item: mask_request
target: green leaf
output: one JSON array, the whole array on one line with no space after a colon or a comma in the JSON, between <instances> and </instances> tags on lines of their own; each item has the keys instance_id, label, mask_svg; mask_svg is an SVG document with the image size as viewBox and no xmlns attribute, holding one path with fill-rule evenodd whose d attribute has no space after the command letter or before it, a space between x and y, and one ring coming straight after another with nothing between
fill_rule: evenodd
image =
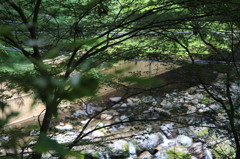
<instances>
[{"instance_id":1,"label":"green leaf","mask_svg":"<svg viewBox=\"0 0 240 159\"><path fill-rule=\"evenodd\" d=\"M82 158L83 154L80 154L72 152L68 150L62 145L58 143L55 140L51 140L48 136L47 138L45 135L40 135L38 139L37 143L34 148L35 148L36 152L41 153L46 153L50 151L54 151L58 154L57 155L62 157L67 156L75 156L79 158Z\"/></svg>"},{"instance_id":2,"label":"green leaf","mask_svg":"<svg viewBox=\"0 0 240 159\"><path fill-rule=\"evenodd\" d=\"M73 83L71 79L69 86L68 86L70 89L70 91L66 92L66 91L62 94L62 98L69 100L72 100L86 96L94 96L99 85L99 81L97 79L90 77L84 76L80 78L78 77L76 77ZM80 81L75 81L78 80Z\"/></svg>"},{"instance_id":3,"label":"green leaf","mask_svg":"<svg viewBox=\"0 0 240 159\"><path fill-rule=\"evenodd\" d=\"M20 113L16 112L11 112L7 114L5 114L6 117L2 119L0 119L0 129L4 127L4 125L6 125L9 121L11 118L15 117Z\"/></svg>"},{"instance_id":4,"label":"green leaf","mask_svg":"<svg viewBox=\"0 0 240 159\"><path fill-rule=\"evenodd\" d=\"M52 49L45 55L45 59L51 59L56 57L59 56L59 52L61 48L60 47L56 47Z\"/></svg>"},{"instance_id":5,"label":"green leaf","mask_svg":"<svg viewBox=\"0 0 240 159\"><path fill-rule=\"evenodd\" d=\"M12 30L12 28L8 26L4 25L0 25L0 35L7 35L11 34Z\"/></svg>"},{"instance_id":6,"label":"green leaf","mask_svg":"<svg viewBox=\"0 0 240 159\"><path fill-rule=\"evenodd\" d=\"M0 108L2 111L3 112L6 106L6 103L0 101Z\"/></svg>"},{"instance_id":7,"label":"green leaf","mask_svg":"<svg viewBox=\"0 0 240 159\"><path fill-rule=\"evenodd\" d=\"M88 39L78 39L70 46L73 47L79 47L83 48L83 46L89 46L93 44L97 41L97 38L90 38Z\"/></svg>"}]
</instances>

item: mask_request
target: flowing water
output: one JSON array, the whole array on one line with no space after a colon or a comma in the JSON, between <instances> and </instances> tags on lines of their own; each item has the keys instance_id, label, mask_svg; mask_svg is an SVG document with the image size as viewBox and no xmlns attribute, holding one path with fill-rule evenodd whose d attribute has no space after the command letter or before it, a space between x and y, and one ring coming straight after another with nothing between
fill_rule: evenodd
<instances>
[{"instance_id":1,"label":"flowing water","mask_svg":"<svg viewBox=\"0 0 240 159\"><path fill-rule=\"evenodd\" d=\"M162 146L164 149L168 148L168 147L173 145L176 144L176 138L174 139L169 139L164 135L162 134L163 139L163 143L159 145Z\"/></svg>"},{"instance_id":2,"label":"flowing water","mask_svg":"<svg viewBox=\"0 0 240 159\"><path fill-rule=\"evenodd\" d=\"M210 150L206 149L206 155L205 159L213 159L212 154Z\"/></svg>"},{"instance_id":3,"label":"flowing water","mask_svg":"<svg viewBox=\"0 0 240 159\"><path fill-rule=\"evenodd\" d=\"M129 145L129 158L127 159L133 159L137 157L136 150L136 148L132 142L130 140Z\"/></svg>"}]
</instances>

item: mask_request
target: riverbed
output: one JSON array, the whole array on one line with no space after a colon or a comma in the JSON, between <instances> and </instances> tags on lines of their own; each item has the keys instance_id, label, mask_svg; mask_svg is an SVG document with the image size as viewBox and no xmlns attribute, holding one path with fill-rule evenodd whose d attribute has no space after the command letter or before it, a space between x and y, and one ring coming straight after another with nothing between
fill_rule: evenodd
<instances>
[{"instance_id":1,"label":"riverbed","mask_svg":"<svg viewBox=\"0 0 240 159\"><path fill-rule=\"evenodd\" d=\"M179 67L181 66L173 64L169 65L166 63L154 61L155 62L143 61L122 61L115 65L111 68L106 69L102 69L101 72L107 74L117 72L117 70L124 70L122 75L120 76L140 75L138 76L145 77L153 77L162 74L166 73L166 72ZM7 110L7 112L14 111L19 113L18 116L11 119L9 125L20 123L33 120L33 121L37 121L38 116L42 113L42 115L43 115L45 107L44 106L40 101L33 105L34 100L33 99L33 94L29 93L30 94L22 93L23 95L16 96L16 95L11 98L7 102L10 106ZM110 94L116 91L116 89L110 87L104 86L102 86L98 91L98 96L104 96L108 94ZM60 107L64 106L67 104L65 103L60 105Z\"/></svg>"}]
</instances>

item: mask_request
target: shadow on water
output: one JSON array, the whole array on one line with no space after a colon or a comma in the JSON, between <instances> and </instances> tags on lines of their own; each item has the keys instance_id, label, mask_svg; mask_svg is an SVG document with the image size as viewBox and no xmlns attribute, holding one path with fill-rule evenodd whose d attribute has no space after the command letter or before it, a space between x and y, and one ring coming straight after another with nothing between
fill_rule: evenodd
<instances>
[{"instance_id":1,"label":"shadow on water","mask_svg":"<svg viewBox=\"0 0 240 159\"><path fill-rule=\"evenodd\" d=\"M164 71L152 77L155 80L159 80L161 85L157 85L155 88L151 89L154 91L146 91L146 94L151 95L162 95L166 93L169 93L175 90L181 91L186 90L191 87L200 85L202 83L208 85L215 81L217 78L219 74L216 70L216 66L213 64L188 64L170 69L168 71ZM125 94L137 93L135 92L138 91L142 91L144 88L140 86L135 85L131 85L124 89L118 89L118 90L105 95L101 97L106 99L112 96L121 96ZM149 65L147 66L145 64L145 67L150 67Z\"/></svg>"},{"instance_id":2,"label":"shadow on water","mask_svg":"<svg viewBox=\"0 0 240 159\"><path fill-rule=\"evenodd\" d=\"M190 65L185 65L181 67L174 69L162 74L158 75L153 78L161 80L165 83L162 84L170 84L168 85L161 90L163 90L162 93L165 93L173 91L175 89L182 91L194 86L201 85L199 84L203 83L207 85L210 84L215 81L218 76L218 73L213 69L215 69L213 65L196 65L188 64Z\"/></svg>"}]
</instances>

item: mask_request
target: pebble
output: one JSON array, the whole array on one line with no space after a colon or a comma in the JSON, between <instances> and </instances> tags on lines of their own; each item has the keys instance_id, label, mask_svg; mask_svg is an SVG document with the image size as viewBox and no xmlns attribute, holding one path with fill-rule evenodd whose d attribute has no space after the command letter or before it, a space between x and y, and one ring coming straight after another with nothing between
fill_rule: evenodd
<instances>
[{"instance_id":1,"label":"pebble","mask_svg":"<svg viewBox=\"0 0 240 159\"><path fill-rule=\"evenodd\" d=\"M110 101L114 103L120 102L119 101L123 98L121 97L113 97L109 98Z\"/></svg>"},{"instance_id":2,"label":"pebble","mask_svg":"<svg viewBox=\"0 0 240 159\"><path fill-rule=\"evenodd\" d=\"M121 106L121 107L126 108L127 106L126 102L125 104L124 102Z\"/></svg>"},{"instance_id":3,"label":"pebble","mask_svg":"<svg viewBox=\"0 0 240 159\"><path fill-rule=\"evenodd\" d=\"M97 130L93 132L92 135L93 138L103 137L104 135L104 133L99 130Z\"/></svg>"},{"instance_id":4,"label":"pebble","mask_svg":"<svg viewBox=\"0 0 240 159\"><path fill-rule=\"evenodd\" d=\"M84 125L88 122L89 119L81 121L81 124Z\"/></svg>"},{"instance_id":5,"label":"pebble","mask_svg":"<svg viewBox=\"0 0 240 159\"><path fill-rule=\"evenodd\" d=\"M108 114L101 114L100 119L103 120L110 120L114 117L112 115Z\"/></svg>"},{"instance_id":6,"label":"pebble","mask_svg":"<svg viewBox=\"0 0 240 159\"><path fill-rule=\"evenodd\" d=\"M120 118L121 121L129 121L129 119L126 115L122 115Z\"/></svg>"},{"instance_id":7,"label":"pebble","mask_svg":"<svg viewBox=\"0 0 240 159\"><path fill-rule=\"evenodd\" d=\"M139 155L138 159L153 159L154 156L149 153L151 152L145 151L143 152Z\"/></svg>"}]
</instances>

